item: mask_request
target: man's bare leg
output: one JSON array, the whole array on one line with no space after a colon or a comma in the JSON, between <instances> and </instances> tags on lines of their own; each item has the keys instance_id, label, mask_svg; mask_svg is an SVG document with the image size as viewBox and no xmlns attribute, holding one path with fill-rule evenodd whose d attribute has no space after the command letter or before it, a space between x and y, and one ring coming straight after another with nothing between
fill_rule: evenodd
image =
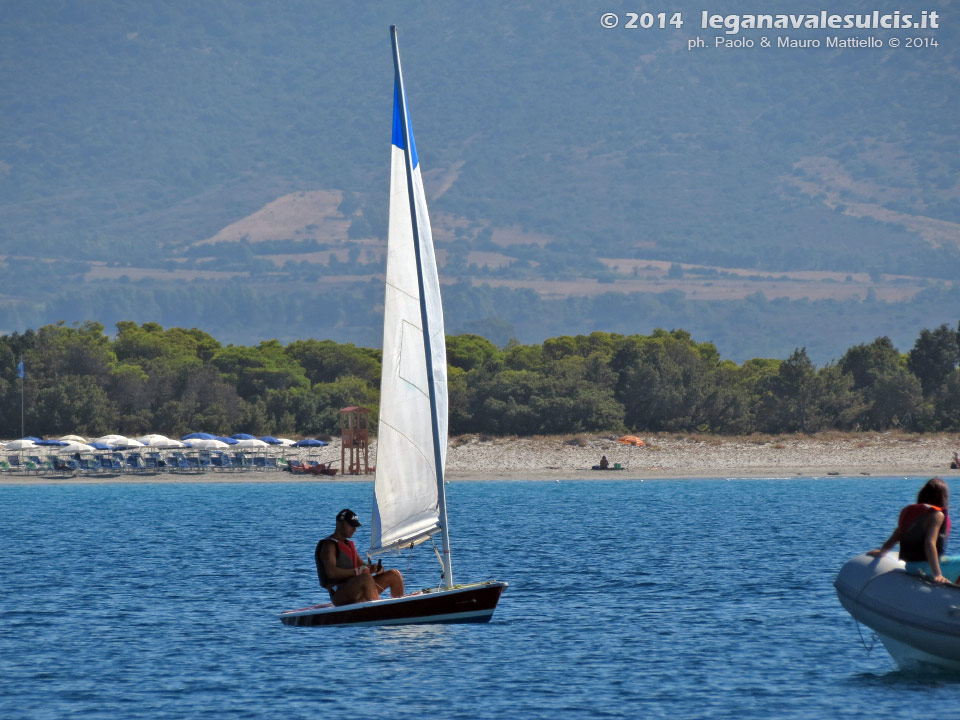
<instances>
[{"instance_id":1,"label":"man's bare leg","mask_svg":"<svg viewBox=\"0 0 960 720\"><path fill-rule=\"evenodd\" d=\"M379 594L378 589L373 577L368 574L364 574L349 579L340 585L333 596L333 605L338 606L379 599Z\"/></svg>"},{"instance_id":2,"label":"man's bare leg","mask_svg":"<svg viewBox=\"0 0 960 720\"><path fill-rule=\"evenodd\" d=\"M377 574L374 578L378 592L382 593L385 589L389 588L391 597L396 598L404 596L404 582L401 573L395 569L390 569Z\"/></svg>"}]
</instances>

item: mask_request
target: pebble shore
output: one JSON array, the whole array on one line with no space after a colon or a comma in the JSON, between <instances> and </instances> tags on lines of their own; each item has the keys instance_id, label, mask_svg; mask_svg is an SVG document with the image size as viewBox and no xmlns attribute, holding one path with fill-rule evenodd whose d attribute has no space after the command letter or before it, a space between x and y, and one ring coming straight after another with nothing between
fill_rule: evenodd
<instances>
[{"instance_id":1,"label":"pebble shore","mask_svg":"<svg viewBox=\"0 0 960 720\"><path fill-rule=\"evenodd\" d=\"M510 437L461 436L449 439L447 459L448 481L521 480L594 480L710 477L879 476L960 477L960 471L949 469L953 452L960 449L960 434L913 434L887 431L883 433L827 433L808 435L730 437L682 434L640 434L645 446L629 446L618 443L615 435L586 434L522 438ZM197 475L171 473L148 475L125 474L113 477L94 477L3 474L0 484L133 482L323 482L347 480L370 481L373 475L327 477L274 472L208 472ZM310 456L339 468L340 450L338 439ZM605 454L611 466L619 462L621 471L595 471L591 469ZM376 465L376 442L370 447L370 466Z\"/></svg>"},{"instance_id":2,"label":"pebble shore","mask_svg":"<svg viewBox=\"0 0 960 720\"><path fill-rule=\"evenodd\" d=\"M888 432L884 433L831 433L811 435L724 437L720 436L677 434L639 435L647 445L640 447L622 445L612 436L589 435L523 438L490 438L466 437L453 439L448 450L447 477L451 480L512 479L577 479L709 477L777 477L843 475L960 476L960 472L949 469L953 452L960 449L960 434L913 434ZM622 471L591 471L604 454L612 464L621 463Z\"/></svg>"}]
</instances>

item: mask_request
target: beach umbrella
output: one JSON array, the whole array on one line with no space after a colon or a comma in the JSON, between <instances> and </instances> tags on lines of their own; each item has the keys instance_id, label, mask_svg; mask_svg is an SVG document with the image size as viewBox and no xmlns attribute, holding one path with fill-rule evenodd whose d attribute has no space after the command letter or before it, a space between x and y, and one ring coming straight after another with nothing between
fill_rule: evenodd
<instances>
[{"instance_id":1,"label":"beach umbrella","mask_svg":"<svg viewBox=\"0 0 960 720\"><path fill-rule=\"evenodd\" d=\"M236 445L239 441L231 437L215 437L214 439L218 441L222 442L228 445Z\"/></svg>"},{"instance_id":2,"label":"beach umbrella","mask_svg":"<svg viewBox=\"0 0 960 720\"><path fill-rule=\"evenodd\" d=\"M105 443L97 441L93 441L89 443L90 447L95 450L113 450L114 448L112 444Z\"/></svg>"},{"instance_id":3,"label":"beach umbrella","mask_svg":"<svg viewBox=\"0 0 960 720\"><path fill-rule=\"evenodd\" d=\"M52 439L48 440L41 440L34 443L39 446L64 446L68 444L67 442L60 440L55 440Z\"/></svg>"},{"instance_id":4,"label":"beach umbrella","mask_svg":"<svg viewBox=\"0 0 960 720\"><path fill-rule=\"evenodd\" d=\"M67 442L75 442L79 443L86 444L86 439L77 435L65 435L58 439Z\"/></svg>"},{"instance_id":5,"label":"beach umbrella","mask_svg":"<svg viewBox=\"0 0 960 720\"><path fill-rule=\"evenodd\" d=\"M213 449L222 449L230 447L227 444L215 439L194 439L189 441L188 446L194 449L210 450Z\"/></svg>"},{"instance_id":6,"label":"beach umbrella","mask_svg":"<svg viewBox=\"0 0 960 720\"><path fill-rule=\"evenodd\" d=\"M312 438L307 438L294 443L292 447L322 447L327 445L329 443Z\"/></svg>"},{"instance_id":7,"label":"beach umbrella","mask_svg":"<svg viewBox=\"0 0 960 720\"><path fill-rule=\"evenodd\" d=\"M119 435L107 435L93 440L90 444L99 444L108 446L112 449L126 449L142 447L144 445L140 441L132 439Z\"/></svg>"},{"instance_id":8,"label":"beach umbrella","mask_svg":"<svg viewBox=\"0 0 960 720\"><path fill-rule=\"evenodd\" d=\"M30 441L36 443L40 442L43 439L37 437L31 436L27 436L23 438L21 438L21 439Z\"/></svg>"},{"instance_id":9,"label":"beach umbrella","mask_svg":"<svg viewBox=\"0 0 960 720\"><path fill-rule=\"evenodd\" d=\"M263 436L258 439L264 442L271 445L277 445L281 444L277 438L270 436Z\"/></svg>"},{"instance_id":10,"label":"beach umbrella","mask_svg":"<svg viewBox=\"0 0 960 720\"><path fill-rule=\"evenodd\" d=\"M24 438L12 441L5 446L5 450L21 450L32 449L37 447L35 442L28 438Z\"/></svg>"},{"instance_id":11,"label":"beach umbrella","mask_svg":"<svg viewBox=\"0 0 960 720\"><path fill-rule=\"evenodd\" d=\"M57 452L64 453L92 452L94 449L91 445L75 441L69 441L61 447L57 449Z\"/></svg>"},{"instance_id":12,"label":"beach umbrella","mask_svg":"<svg viewBox=\"0 0 960 720\"><path fill-rule=\"evenodd\" d=\"M256 438L246 439L238 440L234 447L237 449L262 448L270 447L268 444Z\"/></svg>"},{"instance_id":13,"label":"beach umbrella","mask_svg":"<svg viewBox=\"0 0 960 720\"><path fill-rule=\"evenodd\" d=\"M171 449L188 447L185 443L169 438L158 438L147 444L150 449Z\"/></svg>"},{"instance_id":14,"label":"beach umbrella","mask_svg":"<svg viewBox=\"0 0 960 720\"><path fill-rule=\"evenodd\" d=\"M159 434L150 434L137 438L137 440L145 445L152 445L155 441L164 440L168 440L167 436Z\"/></svg>"},{"instance_id":15,"label":"beach umbrella","mask_svg":"<svg viewBox=\"0 0 960 720\"><path fill-rule=\"evenodd\" d=\"M282 446L290 446L294 445L294 441L290 439L284 438L278 438L278 443Z\"/></svg>"},{"instance_id":16,"label":"beach umbrella","mask_svg":"<svg viewBox=\"0 0 960 720\"><path fill-rule=\"evenodd\" d=\"M244 433L238 433L231 436L233 439L240 440L252 440L257 438L252 435Z\"/></svg>"},{"instance_id":17,"label":"beach umbrella","mask_svg":"<svg viewBox=\"0 0 960 720\"><path fill-rule=\"evenodd\" d=\"M110 434L94 439L91 443L98 443L112 445L122 444L124 445L129 444L130 440L124 436L116 434Z\"/></svg>"},{"instance_id":18,"label":"beach umbrella","mask_svg":"<svg viewBox=\"0 0 960 720\"><path fill-rule=\"evenodd\" d=\"M182 436L181 439L185 441L192 440L212 440L216 439L216 436L212 434L203 432L195 432Z\"/></svg>"}]
</instances>

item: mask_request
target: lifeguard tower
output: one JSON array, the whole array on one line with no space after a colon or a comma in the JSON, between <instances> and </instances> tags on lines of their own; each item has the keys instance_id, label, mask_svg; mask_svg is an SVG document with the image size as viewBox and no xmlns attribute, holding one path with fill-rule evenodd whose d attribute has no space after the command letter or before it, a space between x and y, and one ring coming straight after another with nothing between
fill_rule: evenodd
<instances>
[{"instance_id":1,"label":"lifeguard tower","mask_svg":"<svg viewBox=\"0 0 960 720\"><path fill-rule=\"evenodd\" d=\"M342 474L347 475L370 474L371 470L368 460L368 408L352 406L340 409L341 425L341 462Z\"/></svg>"}]
</instances>

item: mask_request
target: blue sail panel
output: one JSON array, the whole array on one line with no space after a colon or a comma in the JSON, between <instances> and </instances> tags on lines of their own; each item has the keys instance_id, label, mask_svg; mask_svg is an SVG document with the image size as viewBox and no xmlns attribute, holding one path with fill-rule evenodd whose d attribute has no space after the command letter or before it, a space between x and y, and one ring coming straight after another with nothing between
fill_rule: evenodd
<instances>
[{"instance_id":1,"label":"blue sail panel","mask_svg":"<svg viewBox=\"0 0 960 720\"><path fill-rule=\"evenodd\" d=\"M401 120L400 109L401 102L399 89L395 83L394 113L393 118L392 144L401 149L405 147ZM409 105L406 109L407 126L409 134L411 147L411 161L413 169L418 166L418 158L414 136L410 118Z\"/></svg>"}]
</instances>

